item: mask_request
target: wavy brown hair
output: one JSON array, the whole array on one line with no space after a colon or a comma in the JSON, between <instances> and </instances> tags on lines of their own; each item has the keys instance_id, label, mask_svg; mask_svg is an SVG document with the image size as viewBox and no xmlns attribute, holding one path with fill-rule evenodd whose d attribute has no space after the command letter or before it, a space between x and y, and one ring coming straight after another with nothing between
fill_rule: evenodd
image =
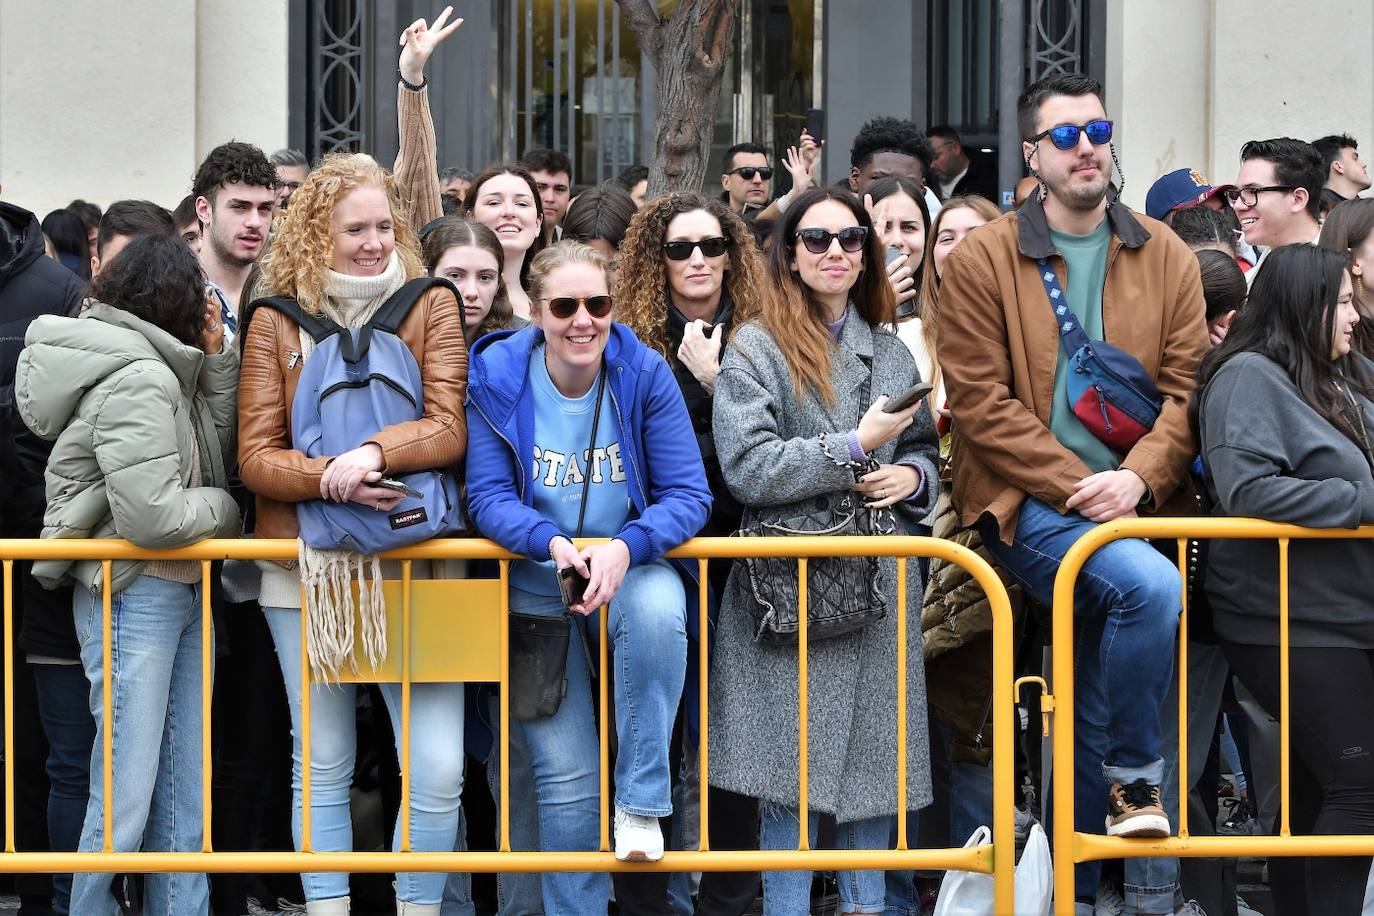
<instances>
[{"instance_id":1,"label":"wavy brown hair","mask_svg":"<svg viewBox=\"0 0 1374 916\"><path fill-rule=\"evenodd\" d=\"M488 227L470 218L449 216L444 218L424 237L423 252L426 267L432 276L447 250L459 247L475 247L492 255L496 260L498 278L497 291L487 314L477 328L468 334L468 340L473 341L492 331L509 329L515 326L515 317L508 298L504 282L499 281L504 265L504 253L494 232Z\"/></svg>"},{"instance_id":2,"label":"wavy brown hair","mask_svg":"<svg viewBox=\"0 0 1374 916\"><path fill-rule=\"evenodd\" d=\"M339 153L327 156L292 196L292 204L281 221L269 250L262 260L263 270L262 285L270 294L294 297L309 313L319 314L326 297L324 290L333 255L332 216L340 200L359 187L373 187L384 191L390 203L396 254L406 281L425 275L417 236L407 217L393 175L366 155Z\"/></svg>"},{"instance_id":3,"label":"wavy brown hair","mask_svg":"<svg viewBox=\"0 0 1374 916\"><path fill-rule=\"evenodd\" d=\"M729 242L727 268L724 278L724 287L733 303L733 329L758 316L767 285L764 264L753 235L743 220L721 201L690 192L675 192L650 200L635 215L619 249L620 256L614 291L616 320L629 327L642 342L672 361L676 355L669 353L666 332L667 307L669 291L663 246L670 222L679 215L700 210L716 218Z\"/></svg>"},{"instance_id":4,"label":"wavy brown hair","mask_svg":"<svg viewBox=\"0 0 1374 916\"><path fill-rule=\"evenodd\" d=\"M894 326L896 317L896 298L886 277L883 248L867 211L852 192L829 187L808 189L791 202L776 231L767 258L771 283L765 294L760 322L770 333L783 356L798 400L810 389L825 405L834 404L834 390L830 380L832 359L838 348L826 325L824 307L800 279L793 266L799 225L812 207L827 200L839 201L853 213L855 224L868 230L859 277L848 296L866 323L875 326Z\"/></svg>"}]
</instances>

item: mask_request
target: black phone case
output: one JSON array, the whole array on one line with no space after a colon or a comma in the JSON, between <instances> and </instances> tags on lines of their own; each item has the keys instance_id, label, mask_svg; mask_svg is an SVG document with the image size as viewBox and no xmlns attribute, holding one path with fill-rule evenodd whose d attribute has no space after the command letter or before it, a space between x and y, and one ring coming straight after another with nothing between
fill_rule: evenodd
<instances>
[{"instance_id":1,"label":"black phone case","mask_svg":"<svg viewBox=\"0 0 1374 916\"><path fill-rule=\"evenodd\" d=\"M585 594L589 580L579 575L574 567L569 566L557 569L557 576L561 595L565 608L571 609L575 604L579 604Z\"/></svg>"}]
</instances>

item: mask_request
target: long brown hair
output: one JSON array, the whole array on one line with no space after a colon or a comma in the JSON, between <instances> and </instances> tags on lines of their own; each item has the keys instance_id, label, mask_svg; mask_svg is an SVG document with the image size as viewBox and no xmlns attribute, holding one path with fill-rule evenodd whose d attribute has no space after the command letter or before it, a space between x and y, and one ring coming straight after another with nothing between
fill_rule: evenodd
<instances>
[{"instance_id":1,"label":"long brown hair","mask_svg":"<svg viewBox=\"0 0 1374 916\"><path fill-rule=\"evenodd\" d=\"M669 223L679 215L700 210L716 218L729 242L727 267L723 284L733 304L733 318L731 331L760 314L760 304L767 286L763 261L752 233L742 219L722 202L693 192L675 192L650 200L635 215L619 249L620 256L615 285L616 320L630 328L639 340L671 360L676 356L668 352L666 329L668 285L663 246Z\"/></svg>"},{"instance_id":2,"label":"long brown hair","mask_svg":"<svg viewBox=\"0 0 1374 916\"><path fill-rule=\"evenodd\" d=\"M831 199L848 207L855 219L855 224L868 230L859 277L849 296L863 319L872 326L894 325L897 304L885 272L882 246L868 213L853 193L838 188L811 188L791 202L775 234L766 259L772 284L765 291L760 322L770 333L783 356L798 400L810 389L827 405L835 400L830 376L833 355L839 348L826 327L824 307L800 280L793 266L798 227L811 207Z\"/></svg>"},{"instance_id":3,"label":"long brown hair","mask_svg":"<svg viewBox=\"0 0 1374 916\"><path fill-rule=\"evenodd\" d=\"M425 275L416 234L407 217L393 175L368 156L350 153L329 154L292 196L292 203L278 229L263 260L262 287L274 294L293 297L309 312L319 314L325 298L325 280L333 258L332 215L339 201L359 187L374 187L384 191L390 204L396 251L405 280Z\"/></svg>"},{"instance_id":4,"label":"long brown hair","mask_svg":"<svg viewBox=\"0 0 1374 916\"><path fill-rule=\"evenodd\" d=\"M920 291L918 313L922 322L921 333L927 351L935 362L934 378L927 380L937 384L939 372L938 363L935 359L936 349L936 331L939 314L938 296L940 280L934 264L934 246L946 214L959 209L971 209L988 223L1002 215L996 206L979 195L965 195L950 198L944 202L927 235L923 263L924 269Z\"/></svg>"},{"instance_id":5,"label":"long brown hair","mask_svg":"<svg viewBox=\"0 0 1374 916\"><path fill-rule=\"evenodd\" d=\"M1374 275L1354 277L1354 251L1363 246L1374 232L1374 199L1355 198L1340 203L1329 212L1321 230L1318 244L1345 257L1355 283L1355 303L1361 317L1354 330L1353 343L1356 350L1367 357L1374 358L1374 296L1368 289L1374 282Z\"/></svg>"},{"instance_id":6,"label":"long brown hair","mask_svg":"<svg viewBox=\"0 0 1374 916\"><path fill-rule=\"evenodd\" d=\"M539 218L539 228L531 245L527 250L521 267L520 278L522 287L528 289L530 267L534 259L546 245L544 218L542 199L532 175L522 166L490 166L477 175L470 184L464 203L464 210L468 216L472 217L482 186L491 179L500 175L509 174L525 181L533 198L535 210Z\"/></svg>"},{"instance_id":7,"label":"long brown hair","mask_svg":"<svg viewBox=\"0 0 1374 916\"><path fill-rule=\"evenodd\" d=\"M447 250L460 247L476 247L492 255L497 265L498 287L490 309L477 328L467 335L471 342L491 331L509 329L515 326L515 317L507 295L505 284L498 279L504 267L504 254L498 238L490 228L470 218L451 216L445 218L425 236L423 246L425 265L432 276Z\"/></svg>"}]
</instances>

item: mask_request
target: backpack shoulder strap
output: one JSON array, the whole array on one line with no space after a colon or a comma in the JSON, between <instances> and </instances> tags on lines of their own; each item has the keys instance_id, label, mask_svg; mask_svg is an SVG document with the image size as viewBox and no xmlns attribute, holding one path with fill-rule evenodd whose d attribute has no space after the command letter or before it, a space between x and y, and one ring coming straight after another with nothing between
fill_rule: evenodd
<instances>
[{"instance_id":1,"label":"backpack shoulder strap","mask_svg":"<svg viewBox=\"0 0 1374 916\"><path fill-rule=\"evenodd\" d=\"M242 347L247 338L249 323L254 312L260 308L272 309L284 315L295 323L318 343L342 330L338 325L323 316L311 314L302 308L296 299L288 297L269 297L256 300L249 304L240 320L239 337Z\"/></svg>"},{"instance_id":2,"label":"backpack shoulder strap","mask_svg":"<svg viewBox=\"0 0 1374 916\"><path fill-rule=\"evenodd\" d=\"M406 283L383 304L374 315L368 324L373 328L395 334L406 318L409 312L426 292L436 286L446 288L452 292L457 300L462 300L452 282L444 278L427 276L414 279Z\"/></svg>"}]
</instances>

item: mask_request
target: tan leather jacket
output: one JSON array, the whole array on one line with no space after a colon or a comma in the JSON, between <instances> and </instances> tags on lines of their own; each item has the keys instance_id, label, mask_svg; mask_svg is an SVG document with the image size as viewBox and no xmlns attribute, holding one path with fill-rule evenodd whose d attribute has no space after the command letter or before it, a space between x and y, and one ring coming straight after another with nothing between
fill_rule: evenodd
<instances>
[{"instance_id":1,"label":"tan leather jacket","mask_svg":"<svg viewBox=\"0 0 1374 916\"><path fill-rule=\"evenodd\" d=\"M256 496L256 537L293 539L299 533L295 503L320 497L320 479L329 458L309 458L291 447L291 410L301 369L299 328L276 310L260 309L253 314L244 347L239 389L239 462L242 481ZM397 332L420 364L424 396L423 418L388 426L370 440L382 448L384 473L398 474L453 465L465 455L467 435L464 408L467 374L467 356L458 304L452 292L437 287L424 293Z\"/></svg>"},{"instance_id":2,"label":"tan leather jacket","mask_svg":"<svg viewBox=\"0 0 1374 916\"><path fill-rule=\"evenodd\" d=\"M1046 257L1063 278L1064 263L1052 245L1043 208L1034 198L1021 208L971 232L949 255L942 275L937 349L953 418L953 501L963 525L972 525L986 512L996 519L1003 539L1010 543L1022 501L1031 495L1063 512L1076 482L1092 473L1076 454L1061 444L1049 428L1056 365L1061 348L1056 322L1038 273L1037 258ZM1102 302L1105 340L1134 356L1155 380L1165 405L1153 428L1123 457L1120 467L1136 472L1150 489L1156 507L1171 514L1187 514L1195 508L1186 492L1173 506L1169 504L1198 450L1187 414L1188 399L1195 386L1197 365L1209 345L1197 257L1167 227L1114 201L1108 211L1112 230Z\"/></svg>"}]
</instances>

